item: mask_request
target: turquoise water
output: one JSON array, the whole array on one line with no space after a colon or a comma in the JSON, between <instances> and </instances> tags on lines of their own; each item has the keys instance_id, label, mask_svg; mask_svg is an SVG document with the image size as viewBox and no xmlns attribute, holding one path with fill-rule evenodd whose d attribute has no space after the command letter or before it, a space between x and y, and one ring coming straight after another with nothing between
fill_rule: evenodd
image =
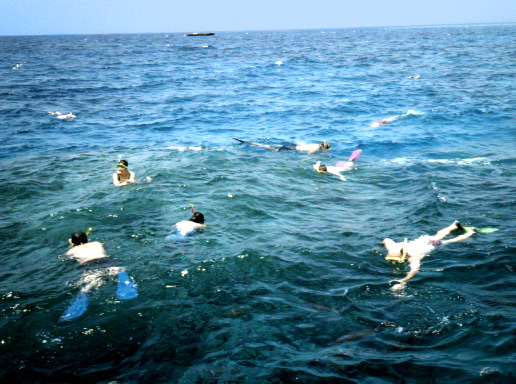
<instances>
[{"instance_id":1,"label":"turquoise water","mask_svg":"<svg viewBox=\"0 0 516 384\"><path fill-rule=\"evenodd\" d=\"M515 132L515 64L514 26L466 27L363 29L218 33L210 37L187 37L177 34L0 37L1 198L4 213L0 221L3 263L0 272L1 348L1 382L174 383L513 383L514 375ZM92 227L91 240L103 242L108 254L121 262L138 285L139 298L122 302L116 298L116 281L109 281L91 294L88 312L72 322L57 321L77 291L80 272L73 263L62 260L70 233ZM497 233L476 235L467 241L441 248L424 259L420 272L403 291L391 292L389 281L406 275L406 266L389 264L379 243L385 237L401 240L435 232L458 219L465 225L501 228ZM273 144L329 141L333 150L313 155L291 151L274 152L235 142L233 137ZM206 216L207 231L181 242L168 240L172 225L189 217L191 203ZM345 159L357 148L363 152L344 182L311 169L316 160L330 165ZM137 184L117 189L110 182L118 159L127 159L137 178ZM377 120L406 113L411 108L420 113L374 129L369 125ZM72 122L53 119L47 112L57 110L78 116ZM203 143L205 151L168 151L167 146L189 146Z\"/></svg>"}]
</instances>

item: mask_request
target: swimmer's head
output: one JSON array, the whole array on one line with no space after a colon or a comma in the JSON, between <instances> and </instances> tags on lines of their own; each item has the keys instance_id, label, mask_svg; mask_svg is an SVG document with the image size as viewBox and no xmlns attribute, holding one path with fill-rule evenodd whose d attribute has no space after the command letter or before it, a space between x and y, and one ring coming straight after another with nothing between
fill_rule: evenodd
<instances>
[{"instance_id":1,"label":"swimmer's head","mask_svg":"<svg viewBox=\"0 0 516 384\"><path fill-rule=\"evenodd\" d=\"M330 144L326 141L324 141L319 145L320 149L324 149L328 150L332 148L331 147Z\"/></svg>"},{"instance_id":2,"label":"swimmer's head","mask_svg":"<svg viewBox=\"0 0 516 384\"><path fill-rule=\"evenodd\" d=\"M317 169L317 172L324 173L328 172L327 171L327 166L323 164L320 164Z\"/></svg>"},{"instance_id":3,"label":"swimmer's head","mask_svg":"<svg viewBox=\"0 0 516 384\"><path fill-rule=\"evenodd\" d=\"M72 246L77 246L83 244L88 243L88 237L86 233L82 232L77 232L73 233L70 239L70 244L71 242Z\"/></svg>"},{"instance_id":4,"label":"swimmer's head","mask_svg":"<svg viewBox=\"0 0 516 384\"><path fill-rule=\"evenodd\" d=\"M401 250L401 244L396 242L389 238L385 238L380 244L384 246L389 252L390 253L396 253L397 250Z\"/></svg>"},{"instance_id":5,"label":"swimmer's head","mask_svg":"<svg viewBox=\"0 0 516 384\"><path fill-rule=\"evenodd\" d=\"M120 160L116 167L118 171L119 170L123 170L128 168L128 162L125 160Z\"/></svg>"},{"instance_id":6,"label":"swimmer's head","mask_svg":"<svg viewBox=\"0 0 516 384\"><path fill-rule=\"evenodd\" d=\"M203 214L199 212L195 212L191 217L189 220L190 221L201 224L204 224L205 220L205 219Z\"/></svg>"},{"instance_id":7,"label":"swimmer's head","mask_svg":"<svg viewBox=\"0 0 516 384\"><path fill-rule=\"evenodd\" d=\"M402 248L403 243L397 243L392 240L393 239L385 238L381 243L381 245L385 246L388 252L388 254L385 258L386 260L393 261L402 262L404 261L404 257L403 253Z\"/></svg>"}]
</instances>

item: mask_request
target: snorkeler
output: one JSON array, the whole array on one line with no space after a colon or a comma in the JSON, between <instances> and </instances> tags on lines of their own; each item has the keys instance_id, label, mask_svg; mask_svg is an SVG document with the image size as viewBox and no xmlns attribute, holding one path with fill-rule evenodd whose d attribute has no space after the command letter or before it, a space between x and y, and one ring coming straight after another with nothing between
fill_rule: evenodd
<instances>
[{"instance_id":1,"label":"snorkeler","mask_svg":"<svg viewBox=\"0 0 516 384\"><path fill-rule=\"evenodd\" d=\"M355 150L347 161L342 161L338 162L335 166L328 166L320 163L320 160L313 166L316 171L320 173L328 173L333 174L339 177L341 181L346 181L346 178L340 173L349 170L353 167L353 161L356 160L362 151L360 148L359 150Z\"/></svg>"},{"instance_id":2,"label":"snorkeler","mask_svg":"<svg viewBox=\"0 0 516 384\"><path fill-rule=\"evenodd\" d=\"M205 149L205 147L201 144L197 145L199 146L192 146L188 147L180 146L170 146L165 148L171 150L184 151L190 150L195 151L199 151Z\"/></svg>"},{"instance_id":3,"label":"snorkeler","mask_svg":"<svg viewBox=\"0 0 516 384\"><path fill-rule=\"evenodd\" d=\"M194 206L190 204L192 215L188 220L178 222L174 226L178 231L180 236L187 236L192 234L196 232L201 232L205 230L206 226L204 223L205 219L203 214L194 210Z\"/></svg>"},{"instance_id":4,"label":"snorkeler","mask_svg":"<svg viewBox=\"0 0 516 384\"><path fill-rule=\"evenodd\" d=\"M405 278L398 280L391 280L397 283L390 290L398 290L402 289L406 286L406 282L415 276L419 271L422 259L431 252L438 247L449 244L461 241L470 237L479 230L475 230L477 229L464 227L456 220L453 224L439 231L433 236L424 235L415 240L409 241L406 239L402 242L395 242L391 239L387 238L380 243L387 249L388 253L385 260L396 261L401 263L405 261L409 262L410 270ZM443 239L455 230L460 230L465 231L465 233L449 240Z\"/></svg>"},{"instance_id":5,"label":"snorkeler","mask_svg":"<svg viewBox=\"0 0 516 384\"><path fill-rule=\"evenodd\" d=\"M330 144L326 140L319 144L313 144L295 143L288 145L269 145L243 140L237 138L233 138L233 139L243 143L248 143L246 144L258 146L266 149L276 151L278 152L284 150L294 150L298 151L307 152L308 154L312 154L318 151L325 150L330 150L331 148Z\"/></svg>"},{"instance_id":6,"label":"snorkeler","mask_svg":"<svg viewBox=\"0 0 516 384\"><path fill-rule=\"evenodd\" d=\"M52 112L49 111L48 113L58 119L63 120L70 120L76 117L76 116L71 113L65 115L58 111Z\"/></svg>"},{"instance_id":7,"label":"snorkeler","mask_svg":"<svg viewBox=\"0 0 516 384\"><path fill-rule=\"evenodd\" d=\"M75 296L70 305L62 315L59 321L64 321L71 320L80 316L86 311L89 303L88 294L91 290L101 286L105 277L118 275L117 297L120 299L131 299L137 297L137 292L136 287L122 267L120 267L116 261L107 257L103 245L99 242L88 242L88 236L91 230L91 227L86 233L82 232L75 232L68 241L72 247L66 254L65 258L79 262L79 267L83 272L79 284L82 287L79 294Z\"/></svg>"},{"instance_id":8,"label":"snorkeler","mask_svg":"<svg viewBox=\"0 0 516 384\"><path fill-rule=\"evenodd\" d=\"M408 110L406 114L399 115L390 117L385 119L378 120L378 121L371 124L370 127L373 128L379 127L381 125L387 124L393 121L398 120L405 118L410 115L417 115L416 111L412 110Z\"/></svg>"},{"instance_id":9,"label":"snorkeler","mask_svg":"<svg viewBox=\"0 0 516 384\"><path fill-rule=\"evenodd\" d=\"M135 173L128 170L128 162L125 160L120 160L116 167L117 172L113 174L113 184L118 187L124 186L135 182Z\"/></svg>"}]
</instances>

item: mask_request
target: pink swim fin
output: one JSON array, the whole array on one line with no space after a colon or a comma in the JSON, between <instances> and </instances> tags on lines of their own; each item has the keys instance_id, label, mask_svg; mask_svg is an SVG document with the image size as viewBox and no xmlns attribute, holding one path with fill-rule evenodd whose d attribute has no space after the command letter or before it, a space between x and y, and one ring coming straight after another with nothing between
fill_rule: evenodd
<instances>
[{"instance_id":1,"label":"pink swim fin","mask_svg":"<svg viewBox=\"0 0 516 384\"><path fill-rule=\"evenodd\" d=\"M343 161L337 162L335 166L338 167L344 167L349 164L348 163L353 161L357 159L361 153L363 151L360 149L354 151L348 160L349 161Z\"/></svg>"}]
</instances>

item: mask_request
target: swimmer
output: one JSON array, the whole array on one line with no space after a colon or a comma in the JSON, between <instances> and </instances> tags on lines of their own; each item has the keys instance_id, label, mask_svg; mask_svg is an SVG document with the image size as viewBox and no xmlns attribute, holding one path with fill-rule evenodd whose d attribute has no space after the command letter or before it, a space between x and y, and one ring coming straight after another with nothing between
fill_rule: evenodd
<instances>
[{"instance_id":1,"label":"swimmer","mask_svg":"<svg viewBox=\"0 0 516 384\"><path fill-rule=\"evenodd\" d=\"M88 242L88 236L91 230L91 227L86 233L82 232L75 232L68 241L72 247L65 255L65 259L77 261L81 270L83 271L79 284L81 287L80 292L72 301L70 305L60 318L61 321L67 321L81 316L87 309L89 302L87 294L93 289L100 287L103 283L103 279L112 276L118 275L118 280L117 295L119 299L131 299L137 296L136 287L122 267L120 267L116 261L107 257L103 245L99 242Z\"/></svg>"},{"instance_id":2,"label":"swimmer","mask_svg":"<svg viewBox=\"0 0 516 384\"><path fill-rule=\"evenodd\" d=\"M352 165L340 167L336 166L329 166L322 164L321 165L319 160L314 166L313 166L316 171L320 173L328 173L333 174L339 177L341 181L346 181L346 179L341 173L341 172L346 171L350 169Z\"/></svg>"},{"instance_id":3,"label":"swimmer","mask_svg":"<svg viewBox=\"0 0 516 384\"><path fill-rule=\"evenodd\" d=\"M178 231L181 236L187 236L192 234L196 232L201 232L205 230L206 226L204 223L205 219L203 214L195 211L192 204L191 207L192 215L189 220L177 222L173 227L177 228Z\"/></svg>"},{"instance_id":4,"label":"swimmer","mask_svg":"<svg viewBox=\"0 0 516 384\"><path fill-rule=\"evenodd\" d=\"M67 119L65 120L70 120L74 118L76 118L76 116L71 113L69 113L69 114L57 116L57 119L63 120Z\"/></svg>"},{"instance_id":5,"label":"swimmer","mask_svg":"<svg viewBox=\"0 0 516 384\"><path fill-rule=\"evenodd\" d=\"M326 150L330 150L331 148L330 144L326 141L321 142L323 143L317 144L307 144L301 143L295 144L295 150L298 151L307 152L308 154L312 154L316 152Z\"/></svg>"},{"instance_id":6,"label":"swimmer","mask_svg":"<svg viewBox=\"0 0 516 384\"><path fill-rule=\"evenodd\" d=\"M128 162L125 160L120 160L116 167L117 172L113 174L113 184L118 187L124 186L135 182L135 173L128 170Z\"/></svg>"},{"instance_id":7,"label":"swimmer","mask_svg":"<svg viewBox=\"0 0 516 384\"><path fill-rule=\"evenodd\" d=\"M324 150L330 150L331 148L330 144L326 140L319 144L313 144L295 143L288 145L269 145L253 142L243 140L236 138L232 138L238 141L244 143L261 147L270 150L276 151L278 152L284 150L294 150L298 151L307 152L308 154L312 154L319 151Z\"/></svg>"},{"instance_id":8,"label":"swimmer","mask_svg":"<svg viewBox=\"0 0 516 384\"><path fill-rule=\"evenodd\" d=\"M197 146L186 147L180 146L170 146L165 148L171 150L184 151L190 150L195 151L199 151L205 149L205 147L201 144L200 144Z\"/></svg>"},{"instance_id":9,"label":"swimmer","mask_svg":"<svg viewBox=\"0 0 516 384\"><path fill-rule=\"evenodd\" d=\"M380 244L386 247L388 254L385 259L391 261L396 261L401 263L405 261L409 262L410 270L406 277L399 280L391 280L397 283L390 289L395 291L402 289L406 286L406 282L415 276L419 271L422 259L432 251L441 246L461 241L471 237L478 230L463 227L457 220L453 224L439 231L433 236L424 235L415 240L409 241L406 239L402 242L394 242L392 239L386 238ZM465 231L465 233L449 240L443 239L455 230L460 230Z\"/></svg>"},{"instance_id":10,"label":"swimmer","mask_svg":"<svg viewBox=\"0 0 516 384\"><path fill-rule=\"evenodd\" d=\"M414 115L417 114L414 110L410 110L405 114L390 117L385 119L378 120L378 121L371 124L370 127L373 128L379 127L380 125L384 125L389 123L393 121L399 120L405 118L410 115Z\"/></svg>"},{"instance_id":11,"label":"swimmer","mask_svg":"<svg viewBox=\"0 0 516 384\"><path fill-rule=\"evenodd\" d=\"M340 172L349 171L353 166L354 162L358 157L363 150L357 150L352 153L348 161L342 161L338 162L335 166L329 166L322 164L318 161L313 167L317 172L322 173L328 173L333 174L339 177L341 181L346 181L346 178Z\"/></svg>"},{"instance_id":12,"label":"swimmer","mask_svg":"<svg viewBox=\"0 0 516 384\"><path fill-rule=\"evenodd\" d=\"M58 111L52 112L49 111L48 113L58 119L63 120L70 120L76 117L76 116L71 113L67 114L63 114Z\"/></svg>"}]
</instances>

